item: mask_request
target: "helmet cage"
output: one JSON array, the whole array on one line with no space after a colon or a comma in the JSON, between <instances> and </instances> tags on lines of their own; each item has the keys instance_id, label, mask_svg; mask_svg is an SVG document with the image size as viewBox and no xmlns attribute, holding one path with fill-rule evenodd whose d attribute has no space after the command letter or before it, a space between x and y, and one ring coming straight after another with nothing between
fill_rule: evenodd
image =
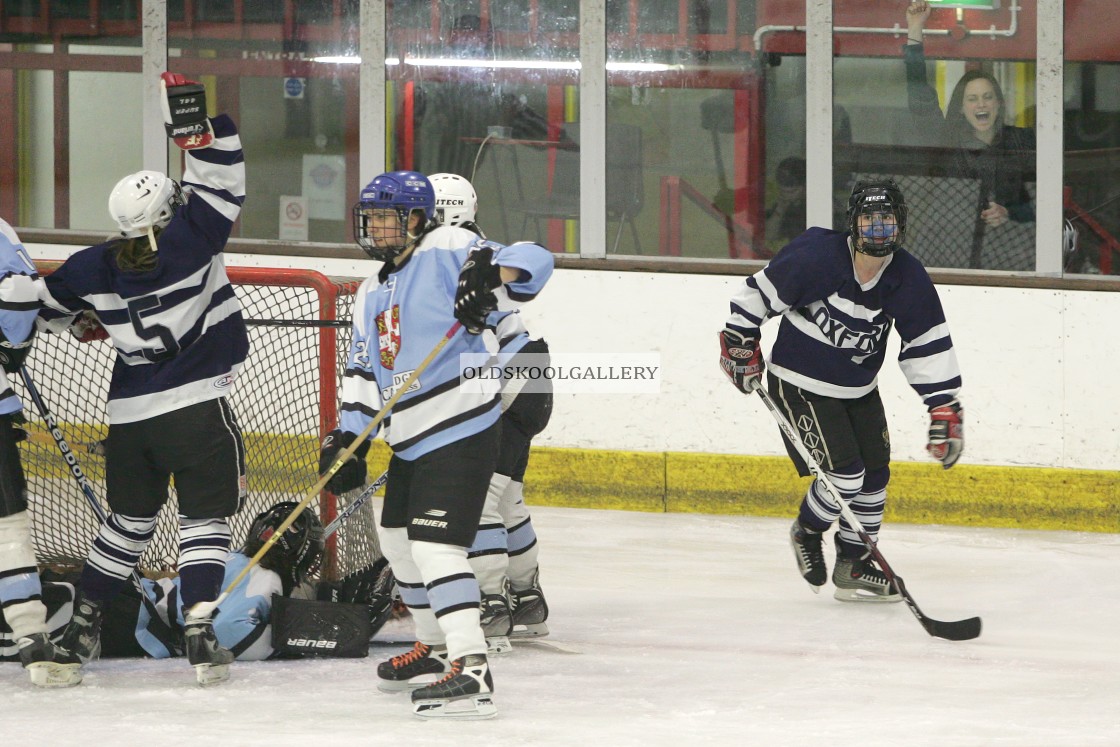
<instances>
[{"instance_id":1,"label":"helmet cage","mask_svg":"<svg viewBox=\"0 0 1120 747\"><path fill-rule=\"evenodd\" d=\"M399 255L408 245L408 220L414 210L420 211L422 216L421 225L426 226L434 217L435 193L429 180L421 173L410 171L399 171L379 175L362 190L359 200L352 209L354 239L367 255L376 260L389 261ZM370 226L369 210L395 210L399 223L399 234L390 235L383 231L377 232ZM400 246L378 245L378 240L401 239Z\"/></svg>"},{"instance_id":2,"label":"helmet cage","mask_svg":"<svg viewBox=\"0 0 1120 747\"><path fill-rule=\"evenodd\" d=\"M894 181L857 182L849 199L848 210L848 227L853 247L857 251L875 257L885 257L902 248L907 224L907 210L902 193Z\"/></svg>"},{"instance_id":3,"label":"helmet cage","mask_svg":"<svg viewBox=\"0 0 1120 747\"><path fill-rule=\"evenodd\" d=\"M116 184L109 197L108 208L123 236L127 238L142 236L151 228L163 228L171 221L179 207L185 204L181 187L176 181L159 172L153 171L140 171L125 177Z\"/></svg>"},{"instance_id":4,"label":"helmet cage","mask_svg":"<svg viewBox=\"0 0 1120 747\"><path fill-rule=\"evenodd\" d=\"M278 573L288 588L295 587L318 571L324 551L323 525L312 509L302 512L285 532L278 538L262 560L261 565ZM276 504L255 517L250 527L245 546L245 553L254 554L274 535L276 530L299 504L290 501Z\"/></svg>"}]
</instances>

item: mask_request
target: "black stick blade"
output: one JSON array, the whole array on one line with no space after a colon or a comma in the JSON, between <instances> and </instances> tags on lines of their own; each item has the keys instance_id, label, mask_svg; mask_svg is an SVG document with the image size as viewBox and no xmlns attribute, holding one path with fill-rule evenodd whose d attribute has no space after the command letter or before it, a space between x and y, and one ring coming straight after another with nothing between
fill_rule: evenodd
<instances>
[{"instance_id":1,"label":"black stick blade","mask_svg":"<svg viewBox=\"0 0 1120 747\"><path fill-rule=\"evenodd\" d=\"M981 617L974 617L957 621L939 621L926 618L921 621L928 633L932 636L954 641L959 641L975 639L980 635L982 626Z\"/></svg>"}]
</instances>

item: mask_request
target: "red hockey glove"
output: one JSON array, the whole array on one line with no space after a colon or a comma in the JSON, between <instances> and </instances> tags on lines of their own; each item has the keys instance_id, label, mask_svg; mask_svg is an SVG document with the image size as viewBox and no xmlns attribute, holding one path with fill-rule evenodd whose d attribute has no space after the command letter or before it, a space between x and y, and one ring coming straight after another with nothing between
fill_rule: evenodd
<instances>
[{"instance_id":1,"label":"red hockey glove","mask_svg":"<svg viewBox=\"0 0 1120 747\"><path fill-rule=\"evenodd\" d=\"M209 147L213 141L213 130L207 114L205 88L196 81L189 80L182 75L166 72L161 75L161 104L167 133L181 149L188 150Z\"/></svg>"},{"instance_id":2,"label":"red hockey glove","mask_svg":"<svg viewBox=\"0 0 1120 747\"><path fill-rule=\"evenodd\" d=\"M932 408L930 412L931 421L927 449L931 456L940 461L945 469L952 467L958 460L963 450L963 409L958 401L954 400L946 404Z\"/></svg>"},{"instance_id":3,"label":"red hockey glove","mask_svg":"<svg viewBox=\"0 0 1120 747\"><path fill-rule=\"evenodd\" d=\"M109 335L105 329L101 324L98 318L93 312L85 311L80 314L69 328L70 333L80 342L85 343L108 339Z\"/></svg>"},{"instance_id":4,"label":"red hockey glove","mask_svg":"<svg viewBox=\"0 0 1120 747\"><path fill-rule=\"evenodd\" d=\"M761 386L761 376L764 369L764 363L757 339L747 337L737 331L730 329L725 329L720 332L721 351L720 364L723 371L740 391L749 394Z\"/></svg>"}]
</instances>

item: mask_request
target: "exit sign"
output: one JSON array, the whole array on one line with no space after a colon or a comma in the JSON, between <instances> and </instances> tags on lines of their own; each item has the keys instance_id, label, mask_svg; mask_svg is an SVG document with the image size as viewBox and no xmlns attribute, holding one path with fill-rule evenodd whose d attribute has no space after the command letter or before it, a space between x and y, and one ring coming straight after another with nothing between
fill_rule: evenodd
<instances>
[{"instance_id":1,"label":"exit sign","mask_svg":"<svg viewBox=\"0 0 1120 747\"><path fill-rule=\"evenodd\" d=\"M928 0L930 5L936 7L952 8L973 9L981 9L994 10L1000 8L1000 0Z\"/></svg>"}]
</instances>

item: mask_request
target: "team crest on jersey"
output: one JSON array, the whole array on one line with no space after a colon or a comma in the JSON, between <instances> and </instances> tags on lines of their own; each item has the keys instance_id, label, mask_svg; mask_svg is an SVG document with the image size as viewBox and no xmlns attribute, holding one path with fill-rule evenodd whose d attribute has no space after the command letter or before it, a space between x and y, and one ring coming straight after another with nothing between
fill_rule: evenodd
<instances>
[{"instance_id":1,"label":"team crest on jersey","mask_svg":"<svg viewBox=\"0 0 1120 747\"><path fill-rule=\"evenodd\" d=\"M381 365L386 369L393 370L395 363L395 359L400 349L401 342L399 305L394 305L376 317Z\"/></svg>"}]
</instances>

